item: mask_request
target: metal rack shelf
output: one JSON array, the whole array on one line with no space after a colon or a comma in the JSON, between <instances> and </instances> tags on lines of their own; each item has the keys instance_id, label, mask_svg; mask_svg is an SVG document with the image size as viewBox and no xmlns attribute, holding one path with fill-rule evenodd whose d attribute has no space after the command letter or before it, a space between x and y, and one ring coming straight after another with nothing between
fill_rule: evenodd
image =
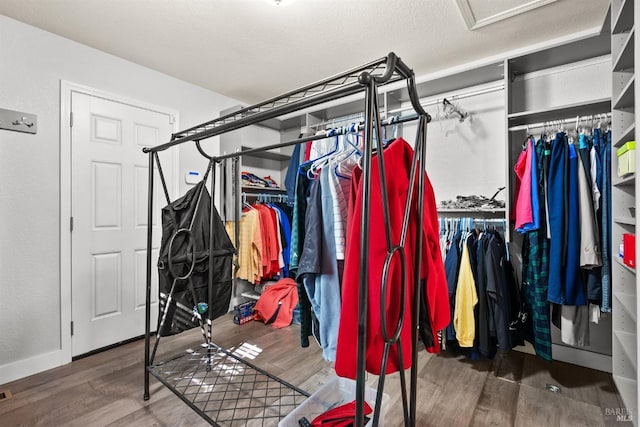
<instances>
[{"instance_id":1,"label":"metal rack shelf","mask_svg":"<svg viewBox=\"0 0 640 427\"><path fill-rule=\"evenodd\" d=\"M210 349L204 348L185 352L171 360L147 367L149 373L162 383L211 424L215 426L277 426L279 421L305 400L310 394L241 359L228 351L213 344Z\"/></svg>"}]
</instances>

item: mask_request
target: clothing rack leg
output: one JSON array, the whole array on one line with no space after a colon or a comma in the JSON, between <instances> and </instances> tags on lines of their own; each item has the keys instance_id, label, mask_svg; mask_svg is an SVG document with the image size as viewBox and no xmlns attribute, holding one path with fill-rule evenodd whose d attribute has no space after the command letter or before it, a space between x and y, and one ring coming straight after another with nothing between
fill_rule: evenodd
<instances>
[{"instance_id":1,"label":"clothing rack leg","mask_svg":"<svg viewBox=\"0 0 640 427\"><path fill-rule=\"evenodd\" d=\"M418 319L420 311L420 302L422 293L422 289L420 277L421 275L422 243L422 239L418 238L416 244L416 257L414 265L414 297L412 311L412 359L410 393L410 426L416 426L416 405L418 358ZM417 225L422 228L424 213L425 166L427 125L428 120L426 116L421 116L418 126L417 138L418 150L414 155L419 156L417 172L418 174L418 190L417 194L418 200Z\"/></svg>"},{"instance_id":2,"label":"clothing rack leg","mask_svg":"<svg viewBox=\"0 0 640 427\"><path fill-rule=\"evenodd\" d=\"M242 208L240 200L240 185L239 181L241 178L239 168L239 157L234 157L232 167L234 191L234 240L236 252L236 256L234 264L233 284L234 296L237 291L237 275L239 268L239 261L240 229L239 231L240 223L240 213Z\"/></svg>"},{"instance_id":3,"label":"clothing rack leg","mask_svg":"<svg viewBox=\"0 0 640 427\"><path fill-rule=\"evenodd\" d=\"M206 331L207 355L207 371L211 370L211 362L212 324L211 314L213 305L213 288L212 284L214 283L214 257L212 254L214 248L210 247L209 259L208 282L208 304L207 319L204 320ZM214 217L213 213L215 210L216 178L217 166L218 162L216 162L210 167L212 168L210 177L211 189L210 206L209 243L212 247L215 238L214 227Z\"/></svg>"},{"instance_id":4,"label":"clothing rack leg","mask_svg":"<svg viewBox=\"0 0 640 427\"><path fill-rule=\"evenodd\" d=\"M153 191L154 169L154 153L149 151L148 180L148 206L147 229L147 257L146 280L146 295L145 318L145 347L144 370L144 401L149 400L149 373L147 369L149 365L150 349L151 293L152 261L152 242L153 208Z\"/></svg>"},{"instance_id":5,"label":"clothing rack leg","mask_svg":"<svg viewBox=\"0 0 640 427\"><path fill-rule=\"evenodd\" d=\"M365 105L366 109L365 118L362 176L363 189L362 194L362 207L360 241L361 250L358 313L358 332L356 386L356 411L355 426L364 426L364 419L365 373L366 346L368 298L369 244L370 214L371 172L373 133L373 117L374 101L376 94L376 88L375 81L369 73L364 72L359 77L359 83L366 85L365 98Z\"/></svg>"}]
</instances>

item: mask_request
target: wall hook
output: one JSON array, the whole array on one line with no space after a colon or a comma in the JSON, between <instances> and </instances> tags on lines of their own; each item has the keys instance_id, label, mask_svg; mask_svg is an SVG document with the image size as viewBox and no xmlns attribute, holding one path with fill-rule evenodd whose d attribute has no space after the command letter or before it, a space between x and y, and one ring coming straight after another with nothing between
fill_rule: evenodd
<instances>
[{"instance_id":1,"label":"wall hook","mask_svg":"<svg viewBox=\"0 0 640 427\"><path fill-rule=\"evenodd\" d=\"M34 123L32 122L28 122L26 117L23 116L18 120L13 121L12 124L15 126L23 125L29 127L29 128L33 127Z\"/></svg>"},{"instance_id":2,"label":"wall hook","mask_svg":"<svg viewBox=\"0 0 640 427\"><path fill-rule=\"evenodd\" d=\"M17 132L35 134L37 133L37 116L34 114L0 108L0 129Z\"/></svg>"}]
</instances>

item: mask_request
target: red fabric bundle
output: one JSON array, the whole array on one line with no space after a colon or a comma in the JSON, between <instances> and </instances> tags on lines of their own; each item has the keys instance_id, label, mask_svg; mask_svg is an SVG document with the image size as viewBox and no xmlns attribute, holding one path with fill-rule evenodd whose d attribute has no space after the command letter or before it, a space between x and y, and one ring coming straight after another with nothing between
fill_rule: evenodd
<instances>
[{"instance_id":1,"label":"red fabric bundle","mask_svg":"<svg viewBox=\"0 0 640 427\"><path fill-rule=\"evenodd\" d=\"M293 317L293 311L298 303L297 283L292 278L285 278L280 280L271 286L267 287L260 297L255 306L254 311L254 320L261 320L265 323L272 321L271 325L275 328L282 328L290 325Z\"/></svg>"}]
</instances>

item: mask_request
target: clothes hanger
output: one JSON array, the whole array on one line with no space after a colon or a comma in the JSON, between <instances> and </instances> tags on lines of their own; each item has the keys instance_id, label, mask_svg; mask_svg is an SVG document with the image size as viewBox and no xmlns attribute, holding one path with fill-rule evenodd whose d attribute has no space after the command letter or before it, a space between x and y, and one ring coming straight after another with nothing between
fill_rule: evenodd
<instances>
[{"instance_id":1,"label":"clothes hanger","mask_svg":"<svg viewBox=\"0 0 640 427\"><path fill-rule=\"evenodd\" d=\"M242 195L242 204L243 208L247 208L251 210L255 210L255 207L248 203L247 200L247 194L243 192Z\"/></svg>"}]
</instances>

